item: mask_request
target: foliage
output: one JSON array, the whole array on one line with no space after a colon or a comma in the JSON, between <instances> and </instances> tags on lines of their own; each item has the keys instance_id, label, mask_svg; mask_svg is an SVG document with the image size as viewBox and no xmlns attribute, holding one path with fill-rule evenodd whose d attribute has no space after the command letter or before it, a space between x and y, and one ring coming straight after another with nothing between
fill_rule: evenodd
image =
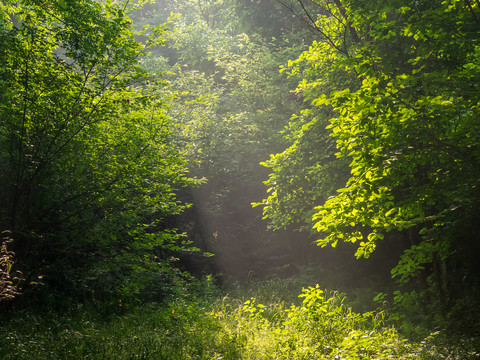
<instances>
[{"instance_id":1,"label":"foliage","mask_svg":"<svg viewBox=\"0 0 480 360\"><path fill-rule=\"evenodd\" d=\"M19 286L23 279L22 273L18 270L15 274L11 274L12 269L14 253L8 250L8 246L13 240L7 236L2 239L2 243L0 249L0 301L13 299L15 296L19 295L20 287Z\"/></svg>"},{"instance_id":2,"label":"foliage","mask_svg":"<svg viewBox=\"0 0 480 360\"><path fill-rule=\"evenodd\" d=\"M45 274L48 283L59 290L69 288L70 293L78 293L81 288L78 284L85 271L103 258L113 260L127 252L136 252L140 261L146 253L177 241L177 235L164 231L167 217L178 213L185 207L176 198L175 192L180 188L191 184L181 152L172 141L172 125L167 117L164 102L156 88L163 85L159 78L147 81L147 74L140 66L139 59L144 56L149 48L162 44L166 29L163 25L139 31L145 42L137 43L128 14L137 7L129 3L88 1L64 2L25 1L3 1L0 6L2 21L0 27L1 57L0 79L3 90L0 102L0 143L2 202L0 207L1 227L12 231L13 248L18 258L17 264L29 278Z\"/></svg>"},{"instance_id":3,"label":"foliage","mask_svg":"<svg viewBox=\"0 0 480 360\"><path fill-rule=\"evenodd\" d=\"M41 359L46 357L60 359L76 358L103 359L157 358L174 359L296 359L314 358L319 359L390 359L473 359L475 355L468 347L445 347L436 341L437 334L432 334L422 343L415 344L404 339L392 328L384 327L381 314L368 313L362 314L352 312L345 304L343 298L337 294L328 295L317 286L304 289L301 295L301 304L288 307L279 303L260 304L254 299L243 301L229 297L211 298L209 294L205 297L197 297L192 293L185 293L162 306L153 304L123 316L103 317L87 306L74 308L61 316L53 312L39 316L29 312L22 317L3 322L0 328L0 353L4 359ZM202 288L212 287L208 281L201 284Z\"/></svg>"},{"instance_id":4,"label":"foliage","mask_svg":"<svg viewBox=\"0 0 480 360\"><path fill-rule=\"evenodd\" d=\"M265 178L265 171L258 163L271 152L283 149L285 143L279 133L292 113L301 108L303 104L289 91L295 87L294 82L278 72L279 65L286 62L289 57L297 55L303 48L303 43L281 42L274 38L267 38L242 22L237 1L201 1L197 3L186 1L176 3L174 11L181 14L174 19L174 27L167 44L168 50L162 54L167 58L146 63L153 72L168 70L169 86L163 89L164 96L172 99L169 105L169 116L180 126L176 134L178 143L186 148L191 174L207 181L199 187L183 192L184 198L195 205L180 220L182 227L194 241L196 245L217 255L213 260L220 268L220 272L247 274L251 263L256 262L256 249L263 248L266 235L257 210L252 210L250 205L263 191L262 182Z\"/></svg>"},{"instance_id":5,"label":"foliage","mask_svg":"<svg viewBox=\"0 0 480 360\"><path fill-rule=\"evenodd\" d=\"M458 249L473 246L454 233L462 228L463 218L478 203L477 184L478 143L476 117L478 100L470 91L478 62L475 55L477 51L467 39L475 38L477 26L468 9L461 2L444 2L441 8L410 9L406 7L393 11L388 7L380 15L371 32L377 35L356 50L355 57L346 62L362 81L360 89L354 92L347 89L330 94L325 101L337 111L338 117L331 119L329 126L337 142L338 157L350 157L351 176L345 188L338 190L338 194L317 209L315 229L327 233L321 244L334 243L339 239L360 243L356 255L368 257L385 232L413 228L422 229L414 237L412 245L393 271L393 275L410 276L430 262L439 267ZM404 49L405 62L403 66L385 52L392 45L384 43L392 36ZM447 286L444 271L441 267L436 275L440 297L445 299ZM356 19L357 5L352 1L352 17L354 26L362 32L364 22ZM464 32L462 39L452 38L450 27L454 21ZM316 105L323 104L323 98L318 98ZM376 31L387 34L381 37ZM457 82L466 85L459 88ZM359 227L366 230L363 235Z\"/></svg>"},{"instance_id":6,"label":"foliage","mask_svg":"<svg viewBox=\"0 0 480 360\"><path fill-rule=\"evenodd\" d=\"M276 133L283 127L285 114L289 115L299 104L293 103L288 93L293 84L278 74L278 66L288 56L299 51L303 45L279 47L275 43L256 34L236 32L231 28L210 25L200 16L190 23L187 16L183 16L176 20L175 31L171 38L174 47L179 53L180 63L172 69L177 75L172 76L171 86L177 96L172 104L172 114L185 128L183 136L192 148L192 156L203 169L208 178L213 177L220 171L219 178L229 173L252 172L251 168L256 166L262 155L273 147L281 148L281 139ZM235 21L235 17L232 14L230 23Z\"/></svg>"},{"instance_id":7,"label":"foliage","mask_svg":"<svg viewBox=\"0 0 480 360\"><path fill-rule=\"evenodd\" d=\"M212 31L211 38L206 45L205 57L211 63L209 72L203 72L189 61L177 72L178 76L171 84L178 93L178 102L171 108L174 115L184 126L184 136L192 150L191 156L203 170L203 174L209 179L250 175L257 171L257 166L263 154L273 147L281 147L281 139L276 135L283 125L282 115L290 112L295 104L289 104L288 91L288 84L282 81L277 72L278 60L283 54L271 52L270 44L254 36L250 37L246 34L241 34L232 39L225 40L223 32ZM179 33L182 38L187 36L183 33Z\"/></svg>"},{"instance_id":8,"label":"foliage","mask_svg":"<svg viewBox=\"0 0 480 360\"><path fill-rule=\"evenodd\" d=\"M469 285L478 286L478 267L464 259L470 259L467 253L478 251L478 227L474 225L479 201L478 184L479 177L478 96L476 89L478 81L478 2L444 1L439 5L427 1L419 3L369 2L351 0L326 2L324 14L320 15L315 24L324 39L314 43L299 59L290 63L289 73L302 75L298 90L303 92L317 110L312 118L298 117L293 119L300 130L292 138L293 145L283 153L273 157L265 164L273 169L268 183L272 193L263 203L265 216L273 220L275 227L293 222L299 205L301 214L313 215L310 224L322 235L317 244L337 246L338 241L356 243L356 257L369 257L387 232L401 231L410 244L392 274L403 282L422 274L432 274L441 308L445 311L447 304L457 295L452 289L460 278L453 273L469 274ZM334 168L348 166L350 173L332 178L332 171L323 180L320 175L328 165ZM307 150L316 156L308 166L304 167ZM314 197L308 204L309 208L304 208L301 201L306 197ZM312 142L307 142L310 137L324 144L320 149ZM297 176L286 178L293 168L300 172ZM291 195L295 187L300 195L296 197ZM331 183L337 185L336 192L332 191Z\"/></svg>"},{"instance_id":9,"label":"foliage","mask_svg":"<svg viewBox=\"0 0 480 360\"><path fill-rule=\"evenodd\" d=\"M177 0L146 4L127 1L5 0L0 3L0 139L1 230L10 228L13 242L3 242L0 263L0 297L17 295L11 246L17 257L14 265L26 271L28 285L44 274L46 288L26 289L26 298L37 299L36 308L6 316L0 328L0 354L6 358L121 358L370 359L459 359L476 357L474 338L449 346L449 332L433 332L421 344L405 340L394 327L385 326L384 312L353 312L344 296L309 286L291 306L292 283L272 278L255 294L219 298L211 277L194 284L183 263L199 244L216 251L224 270L251 275L256 260L262 269L275 250L249 203L263 194L260 184L266 175L257 164L274 152L263 164L271 170L268 198L261 203L274 228L313 228L322 234L318 244L337 246L339 241L357 245L356 257L369 257L385 237L399 242L404 254L391 274L403 284L416 280L417 288L376 297L391 304L388 321L404 334L426 337L416 326L444 326L446 320L469 319L468 328L474 331L480 274L475 262L478 251L478 136L478 2L447 0L438 5L424 0L409 4L358 0L254 2L247 0ZM178 12L167 48L160 49L168 37L166 24L133 32L132 13L137 24L168 20L171 10ZM282 291L280 300L268 294L270 285ZM195 201L190 213L178 216L189 207L178 198ZM289 12L306 24L295 28ZM317 37L308 50L303 45L311 39L310 29ZM172 228L181 221L186 234ZM253 27L257 18L265 19L261 27Z\"/></svg>"},{"instance_id":10,"label":"foliage","mask_svg":"<svg viewBox=\"0 0 480 360\"><path fill-rule=\"evenodd\" d=\"M326 129L329 120L333 115L331 108L309 107L292 116L284 134L290 145L285 151L273 155L261 164L270 169L269 179L265 183L268 187L269 197L254 205L262 205L264 217L269 219L271 227L278 229L290 226L310 230L313 224L311 219L315 211L314 207L319 203L325 202L348 178L348 162L335 156L336 144ZM309 49L301 54L296 61L289 60L279 70L299 82L296 92L297 96L307 101L314 101L321 93L327 93L343 86L356 87L355 77L337 64L347 46L343 35L345 26L338 15L334 4L329 4L328 9L318 10L322 13L314 27L322 41L314 40ZM296 14L300 12L293 7L292 11Z\"/></svg>"}]
</instances>

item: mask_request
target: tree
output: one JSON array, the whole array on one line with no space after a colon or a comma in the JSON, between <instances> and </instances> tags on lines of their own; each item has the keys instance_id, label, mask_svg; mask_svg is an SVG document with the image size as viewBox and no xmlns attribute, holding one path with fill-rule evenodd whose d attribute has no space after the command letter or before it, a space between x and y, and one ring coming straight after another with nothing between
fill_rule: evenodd
<instances>
[{"instance_id":1,"label":"tree","mask_svg":"<svg viewBox=\"0 0 480 360\"><path fill-rule=\"evenodd\" d=\"M315 205L323 202L335 193L335 189L341 186L348 178L348 161L335 157L336 149L335 141L330 137L331 132L326 127L334 114L329 107L310 106L292 117L285 132L285 136L291 145L285 151L269 157L271 158L262 164L272 170L267 183L269 196L255 205L262 205L264 216L270 220L270 226L276 229L290 227L308 230L312 228L312 217ZM307 102L313 102L322 94L326 94L344 86L352 88L359 87L355 75L338 65L340 59L349 54L351 41L346 34L346 24L334 3L326 3L324 7L313 4L309 6L300 1L280 1L297 17L301 17L316 34L317 38L307 51L303 52L296 61L289 60L280 70L299 83L296 92L297 96ZM315 13L320 13L316 22Z\"/></svg>"},{"instance_id":2,"label":"tree","mask_svg":"<svg viewBox=\"0 0 480 360\"><path fill-rule=\"evenodd\" d=\"M8 1L0 2L1 17L0 34L0 82L3 90L0 101L0 149L2 201L0 206L1 228L10 231L18 263L30 280L36 274L45 275L49 283L78 290L80 281L86 284L84 272L106 257L111 259L122 254L139 255L133 262L140 261L142 251L152 254L153 248L177 246L178 235L165 229L166 219L184 208L174 196L177 189L192 183L186 174L186 165L180 151L171 140L172 127L166 115L165 105L157 89L162 81L146 82L147 73L141 69L139 60L149 48L162 44L166 27L160 26L140 33L145 41L139 44L135 39L128 13L136 8L128 2L116 3L85 0L74 2L61 0L50 2L40 0Z\"/></svg>"},{"instance_id":3,"label":"tree","mask_svg":"<svg viewBox=\"0 0 480 360\"><path fill-rule=\"evenodd\" d=\"M282 157L291 156L294 164L300 161L294 146L268 163L273 169L271 180L273 198L265 201L265 214L274 220L294 205L272 208L272 204L283 201L277 195L296 185L305 192L315 192L318 206L314 208L312 226L323 236L318 245L336 245L338 241L357 243L356 257L368 257L387 232L402 231L411 243L392 272L393 276L405 281L425 270L429 273L444 308L454 288L460 273L478 286L478 270L471 261L470 252L478 252L478 227L474 225L479 202L478 184L479 178L478 93L476 89L479 75L478 46L478 4L465 1L445 1L440 5L425 1L410 4L395 2L368 2L352 0L328 3L329 15L321 15L315 23L325 36L292 64L290 71L303 74L298 90L304 92L316 108L325 109L322 115L328 122L326 130L335 142L335 155L339 162L348 162L350 174L346 182L333 193L326 191L322 181L292 185L276 175L283 170ZM318 116L305 123L295 140L317 135L317 140L325 136L325 132L317 130ZM329 70L355 80L351 81L332 79ZM315 178L310 173L303 172L307 180ZM329 141L325 140L323 150L328 149ZM310 152L318 154L318 149L310 147Z\"/></svg>"}]
</instances>

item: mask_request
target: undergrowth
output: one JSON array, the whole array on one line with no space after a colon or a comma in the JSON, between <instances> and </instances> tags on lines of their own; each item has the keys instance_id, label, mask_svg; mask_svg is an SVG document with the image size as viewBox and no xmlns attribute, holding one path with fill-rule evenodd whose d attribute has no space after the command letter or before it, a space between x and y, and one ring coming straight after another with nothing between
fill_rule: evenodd
<instances>
[{"instance_id":1,"label":"undergrowth","mask_svg":"<svg viewBox=\"0 0 480 360\"><path fill-rule=\"evenodd\" d=\"M169 303L144 305L126 314L117 314L106 319L88 305L79 305L62 314L52 311L40 314L31 312L20 313L0 323L0 357L5 360L64 359L226 359L286 359L479 359L477 355L464 346L448 347L442 345L439 334L433 333L420 342L411 342L405 339L392 327L386 325L383 312L353 312L341 294L323 291L319 286L304 288L295 304L288 303L288 284L279 280L270 280L259 285L259 297L246 299L214 292L175 297Z\"/></svg>"}]
</instances>

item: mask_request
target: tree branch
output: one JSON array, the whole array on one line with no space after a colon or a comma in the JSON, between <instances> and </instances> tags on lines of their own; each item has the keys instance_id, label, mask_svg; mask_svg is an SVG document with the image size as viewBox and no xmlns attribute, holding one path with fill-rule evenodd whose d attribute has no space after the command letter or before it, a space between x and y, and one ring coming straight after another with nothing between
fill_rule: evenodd
<instances>
[{"instance_id":1,"label":"tree branch","mask_svg":"<svg viewBox=\"0 0 480 360\"><path fill-rule=\"evenodd\" d=\"M330 37L318 26L316 22L309 13L305 7L301 0L297 0L301 7L307 18L300 16L296 13L294 7L290 6L281 0L277 0L280 4L292 12L293 15L298 18L310 27L310 29L320 33L322 37L326 39L329 44L337 51L346 55L348 55L340 47L335 44L331 37Z\"/></svg>"},{"instance_id":2,"label":"tree branch","mask_svg":"<svg viewBox=\"0 0 480 360\"><path fill-rule=\"evenodd\" d=\"M478 25L480 25L480 21L472 6L470 2L470 0L464 0L464 1L470 12L471 13L474 20L477 24ZM477 4L478 6L478 2L477 0Z\"/></svg>"},{"instance_id":3,"label":"tree branch","mask_svg":"<svg viewBox=\"0 0 480 360\"><path fill-rule=\"evenodd\" d=\"M348 21L348 16L346 10L339 0L333 0L338 9L344 18L346 22L346 25L355 43L358 44L361 42L360 38L358 34L351 24L351 21Z\"/></svg>"}]
</instances>

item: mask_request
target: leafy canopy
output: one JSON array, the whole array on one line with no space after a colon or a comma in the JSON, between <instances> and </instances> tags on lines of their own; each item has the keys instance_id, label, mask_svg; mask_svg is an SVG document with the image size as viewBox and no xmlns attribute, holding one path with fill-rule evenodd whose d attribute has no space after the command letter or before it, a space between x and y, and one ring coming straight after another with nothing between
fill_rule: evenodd
<instances>
[{"instance_id":1,"label":"leafy canopy","mask_svg":"<svg viewBox=\"0 0 480 360\"><path fill-rule=\"evenodd\" d=\"M437 259L446 259L458 251L464 254L475 247L475 242L462 230L473 221L479 201L479 99L477 90L479 77L478 16L480 12L477 2L443 1L440 5L427 1L412 3L345 0L325 3L325 12L317 18L316 25L322 39L316 42L286 69L293 76L301 76L298 89L314 105L307 115L292 118L291 148L271 158L266 164L273 171L268 182L271 195L263 202L265 214L277 227L295 223L298 211L311 215L310 225L322 235L318 245L336 245L340 240L357 244L356 257L368 257L387 232L409 230L413 247L404 256L393 274L406 279ZM340 169L335 178L335 168Z\"/></svg>"}]
</instances>

